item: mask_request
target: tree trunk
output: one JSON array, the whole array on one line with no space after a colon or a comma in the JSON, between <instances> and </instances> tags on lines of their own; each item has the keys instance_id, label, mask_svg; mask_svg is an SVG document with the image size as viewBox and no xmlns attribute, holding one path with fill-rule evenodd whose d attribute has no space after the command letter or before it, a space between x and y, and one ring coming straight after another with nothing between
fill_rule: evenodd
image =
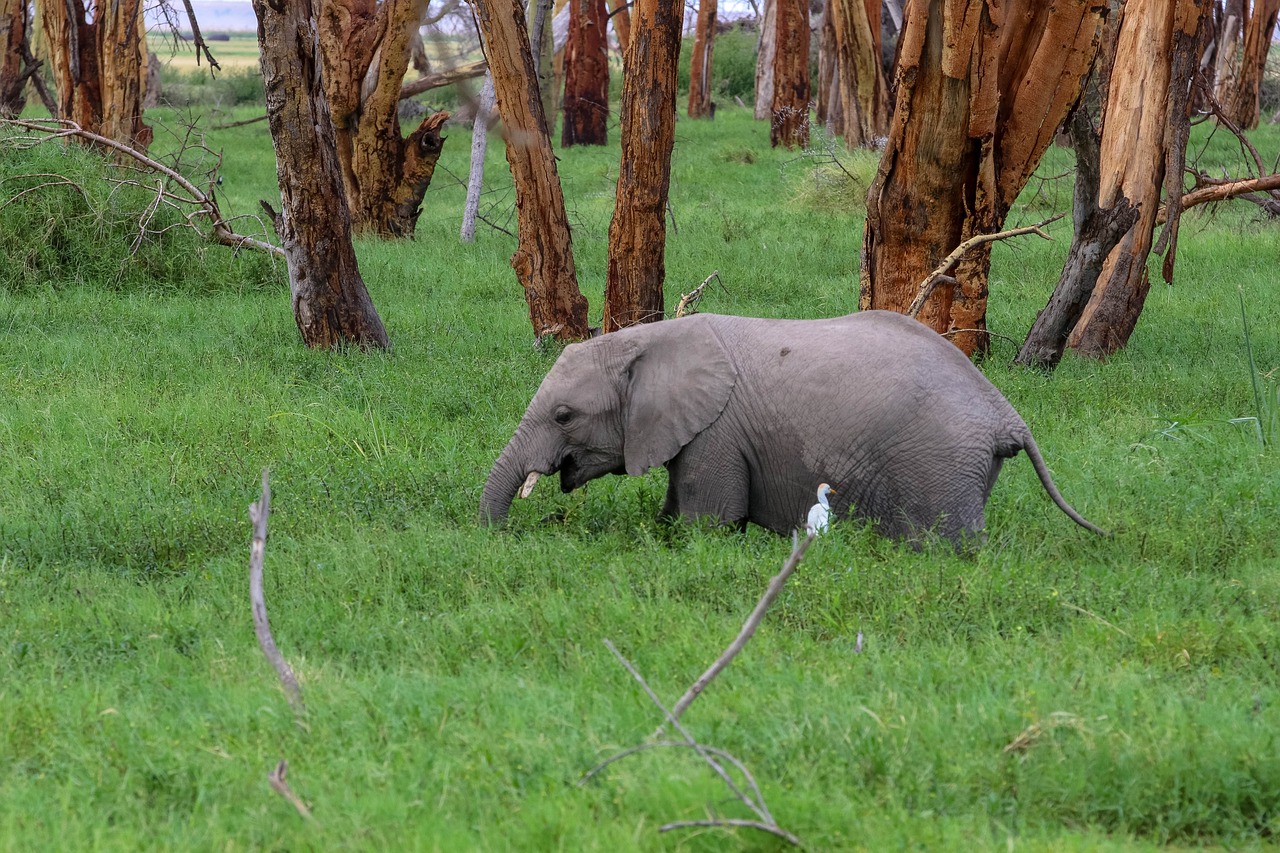
<instances>
[{"instance_id":1,"label":"tree trunk","mask_svg":"<svg viewBox=\"0 0 1280 853\"><path fill-rule=\"evenodd\" d=\"M540 98L549 133L554 129L554 117L558 111L558 91L556 84L553 14L554 0L529 0L529 12L531 48Z\"/></svg>"},{"instance_id":2,"label":"tree trunk","mask_svg":"<svg viewBox=\"0 0 1280 853\"><path fill-rule=\"evenodd\" d=\"M388 347L388 337L361 278L353 246L349 213L334 145L335 132L323 85L323 63L318 55L317 10L313 0L295 0L276 9L269 0L253 0L268 116L277 163L283 207L277 227L287 262L295 320L307 347L331 348L350 343L368 347Z\"/></svg>"},{"instance_id":3,"label":"tree trunk","mask_svg":"<svg viewBox=\"0 0 1280 853\"><path fill-rule=\"evenodd\" d=\"M1226 0L1221 5L1219 16L1215 30L1215 53L1214 96L1218 103L1225 108L1233 99L1238 87L1240 64L1239 48L1242 25L1245 15L1245 0Z\"/></svg>"},{"instance_id":4,"label":"tree trunk","mask_svg":"<svg viewBox=\"0 0 1280 853\"><path fill-rule=\"evenodd\" d=\"M712 65L715 32L717 23L717 0L700 0L691 57L688 114L689 118L714 117L714 105L711 99Z\"/></svg>"},{"instance_id":5,"label":"tree trunk","mask_svg":"<svg viewBox=\"0 0 1280 853\"><path fill-rule=\"evenodd\" d=\"M609 19L613 26L618 40L620 54L625 57L630 45L631 21L630 7L627 0L610 0L608 6L610 14Z\"/></svg>"},{"instance_id":6,"label":"tree trunk","mask_svg":"<svg viewBox=\"0 0 1280 853\"><path fill-rule=\"evenodd\" d=\"M0 57L0 117L11 118L20 115L25 106L25 89L29 74L26 70L24 57L28 52L28 0L0 0L0 48L5 52Z\"/></svg>"},{"instance_id":7,"label":"tree trunk","mask_svg":"<svg viewBox=\"0 0 1280 853\"><path fill-rule=\"evenodd\" d=\"M887 86L882 69L879 45L880 19L880 4L874 0L832 0L838 56L839 84L843 121L836 129L848 146L870 146L886 136L888 128Z\"/></svg>"},{"instance_id":8,"label":"tree trunk","mask_svg":"<svg viewBox=\"0 0 1280 853\"><path fill-rule=\"evenodd\" d=\"M755 81L754 119L767 120L771 118L774 89L774 67L777 43L777 8L778 0L765 0L760 26Z\"/></svg>"},{"instance_id":9,"label":"tree trunk","mask_svg":"<svg viewBox=\"0 0 1280 853\"><path fill-rule=\"evenodd\" d=\"M1151 249L1162 184L1169 189L1174 208L1181 191L1191 101L1188 70L1198 62L1206 18L1211 12L1211 0L1132 0L1124 7L1103 126L1100 157L1100 205L1110 208L1126 197L1139 212L1137 221L1107 258L1084 312L1068 339L1068 345L1082 354L1101 359L1125 346L1136 325L1150 286L1146 264Z\"/></svg>"},{"instance_id":10,"label":"tree trunk","mask_svg":"<svg viewBox=\"0 0 1280 853\"><path fill-rule=\"evenodd\" d=\"M147 70L145 27L141 0L120 0L119 4L93 5L94 16L90 22L84 0L39 0L37 7L43 33L49 48L49 61L57 92L58 117L76 122L82 128L145 152L152 140L152 129L144 123L142 102Z\"/></svg>"},{"instance_id":11,"label":"tree trunk","mask_svg":"<svg viewBox=\"0 0 1280 853\"><path fill-rule=\"evenodd\" d=\"M565 91L563 109L562 145L566 147L577 145L605 145L607 141L609 75L605 31L606 17L604 0L570 0L570 29L565 51Z\"/></svg>"},{"instance_id":12,"label":"tree trunk","mask_svg":"<svg viewBox=\"0 0 1280 853\"><path fill-rule=\"evenodd\" d=\"M621 108L622 150L614 216L609 229L609 252L603 328L606 333L632 324L662 320L664 313L663 288L665 277L665 223L676 115L676 84L683 11L681 0L637 0L634 36L627 56Z\"/></svg>"},{"instance_id":13,"label":"tree trunk","mask_svg":"<svg viewBox=\"0 0 1280 853\"><path fill-rule=\"evenodd\" d=\"M1254 0L1247 11L1243 24L1243 52L1240 62L1239 78L1224 104L1227 115L1240 129L1252 129L1257 127L1260 116L1260 90L1280 6L1280 0Z\"/></svg>"},{"instance_id":14,"label":"tree trunk","mask_svg":"<svg viewBox=\"0 0 1280 853\"><path fill-rule=\"evenodd\" d=\"M518 248L510 261L525 292L534 333L540 338L550 334L562 340L576 340L588 337L587 302L578 289L568 220L534 70L522 4L516 0L477 0L475 7L494 81L498 112L506 128L506 154L515 185L517 214Z\"/></svg>"},{"instance_id":15,"label":"tree trunk","mask_svg":"<svg viewBox=\"0 0 1280 853\"><path fill-rule=\"evenodd\" d=\"M492 73L486 72L480 96L477 103L472 131L471 159L465 204L460 232L460 240L465 243L473 243L475 238L475 225L479 210L479 201L483 183L484 165L487 149L488 132L495 103L494 85Z\"/></svg>"},{"instance_id":16,"label":"tree trunk","mask_svg":"<svg viewBox=\"0 0 1280 853\"><path fill-rule=\"evenodd\" d=\"M838 127L837 121L843 120L833 117L841 113L839 88L836 82L838 75L837 45L834 18L835 12L834 8L835 0L824 0L823 12L818 32L818 67L814 113L817 123L833 133Z\"/></svg>"},{"instance_id":17,"label":"tree trunk","mask_svg":"<svg viewBox=\"0 0 1280 853\"><path fill-rule=\"evenodd\" d=\"M318 27L325 90L336 131L336 148L354 232L389 237L412 237L421 211L421 206L443 146L442 126L450 113L439 112L427 117L407 139L402 134L398 113L402 85L412 57L414 38L427 5L425 0L323 0Z\"/></svg>"},{"instance_id":18,"label":"tree trunk","mask_svg":"<svg viewBox=\"0 0 1280 853\"><path fill-rule=\"evenodd\" d=\"M774 61L774 87L771 111L771 126L770 141L772 147L802 148L808 145L810 88L809 61L810 31L807 0L776 0L776 43Z\"/></svg>"},{"instance_id":19,"label":"tree trunk","mask_svg":"<svg viewBox=\"0 0 1280 853\"><path fill-rule=\"evenodd\" d=\"M942 0L924 0L910 4L899 43L897 100L884 153L869 193L862 256L860 305L864 309L907 310L926 276L961 242L976 235L999 231L1013 202L1030 177L1059 125L1079 96L1096 51L1108 0L1067 0L1049 5L1031 0L997 5L975 0L958 9ZM918 318L946 335L967 355L987 350L985 319L990 242L977 247L954 268L955 287L936 287Z\"/></svg>"}]
</instances>

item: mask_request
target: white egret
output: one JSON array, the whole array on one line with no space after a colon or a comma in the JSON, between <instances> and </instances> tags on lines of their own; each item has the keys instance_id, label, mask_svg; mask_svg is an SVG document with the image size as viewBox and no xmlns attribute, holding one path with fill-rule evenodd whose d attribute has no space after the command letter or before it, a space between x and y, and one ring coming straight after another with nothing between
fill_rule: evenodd
<instances>
[{"instance_id":1,"label":"white egret","mask_svg":"<svg viewBox=\"0 0 1280 853\"><path fill-rule=\"evenodd\" d=\"M817 503L810 508L806 524L806 530L811 536L825 532L828 528L830 513L830 507L827 494L836 494L835 490L828 483L823 483L818 486L817 493Z\"/></svg>"}]
</instances>

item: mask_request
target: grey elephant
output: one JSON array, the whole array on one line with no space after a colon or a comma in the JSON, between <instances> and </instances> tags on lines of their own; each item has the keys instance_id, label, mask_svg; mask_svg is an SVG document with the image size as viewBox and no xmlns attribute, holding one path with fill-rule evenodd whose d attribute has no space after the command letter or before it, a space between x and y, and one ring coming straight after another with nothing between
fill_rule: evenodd
<instances>
[{"instance_id":1,"label":"grey elephant","mask_svg":"<svg viewBox=\"0 0 1280 853\"><path fill-rule=\"evenodd\" d=\"M985 505L1004 460L1026 450L1049 497L1076 523L1099 534L1104 532L1077 513L1058 492L1027 425L1000 392L956 347L919 322L889 311L866 311L832 319L780 320L706 314L633 327L566 347L532 399L516 431L491 470L481 497L481 521L503 524L517 490L526 493L538 476L558 472L564 493L606 474L640 475L665 464L670 475L663 516L709 517L740 526L749 521L782 534L802 526L820 481L834 487L833 515L869 518L884 535L917 541L930 530L960 546L983 534Z\"/></svg>"}]
</instances>

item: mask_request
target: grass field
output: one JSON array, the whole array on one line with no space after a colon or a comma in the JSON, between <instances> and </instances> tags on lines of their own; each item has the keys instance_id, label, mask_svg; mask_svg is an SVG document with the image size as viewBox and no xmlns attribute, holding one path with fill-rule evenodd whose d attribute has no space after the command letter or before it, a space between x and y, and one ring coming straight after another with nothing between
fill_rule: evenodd
<instances>
[{"instance_id":1,"label":"grass field","mask_svg":"<svg viewBox=\"0 0 1280 853\"><path fill-rule=\"evenodd\" d=\"M660 715L602 643L610 638L667 702L677 698L733 636L791 546L772 534L657 525L664 477L606 478L567 496L545 483L499 533L473 522L484 477L556 353L535 350L522 294L508 264L515 239L483 225L473 246L457 242L470 134L452 128L415 241L360 243L362 271L395 345L390 353L312 353L299 346L282 266L168 233L127 254L143 196L92 184L85 158L0 148L4 199L58 171L85 188L50 187L0 211L0 451L0 849L774 850L783 842L749 829L656 830L665 821L748 816L694 755L662 749L622 759L586 787L576 783L594 764L653 733ZM989 544L970 558L939 548L916 552L844 523L816 543L747 650L684 717L694 735L737 756L753 771L778 822L815 850L886 849L1146 850L1164 846L1266 849L1280 830L1280 465L1274 428L1280 348L1280 232L1243 203L1185 219L1175 285L1155 284L1131 346L1103 364L1069 357L1052 378L1011 368L1013 350L1052 289L1069 241L1068 227L994 248L990 324L999 336L983 368L1028 420L1066 498L1116 536L1102 540L1077 529L1046 499L1025 457L1008 463L988 507ZM712 122L679 122L667 264L669 305L717 269L704 311L816 318L855 310L862 211L821 155L771 151L766 125L729 106ZM599 321L617 145L559 151L582 287ZM248 513L267 467L274 497L266 562L267 600L277 641L300 675L308 714L298 724L254 638L247 592ZM222 154L226 209L247 215L279 194L266 124L216 131L203 116L202 137ZM514 202L496 143L490 151L485 217L513 230ZM1022 224L1069 205L1069 182L1034 182L1010 222ZM305 820L267 784L279 759L314 816ZM160 149L182 135L179 114L154 112ZM870 175L868 155L840 154L850 172ZM1236 168L1232 146L1214 138L1209 153ZM1275 126L1254 137L1260 150L1280 150ZM1041 171L1055 176L1070 164L1055 150ZM1242 330L1242 294L1256 376Z\"/></svg>"}]
</instances>

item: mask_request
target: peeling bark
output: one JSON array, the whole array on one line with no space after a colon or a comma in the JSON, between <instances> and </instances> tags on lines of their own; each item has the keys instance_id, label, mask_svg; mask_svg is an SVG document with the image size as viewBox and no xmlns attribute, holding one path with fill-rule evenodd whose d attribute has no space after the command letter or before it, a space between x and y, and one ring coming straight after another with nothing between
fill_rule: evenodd
<instances>
[{"instance_id":1,"label":"peeling bark","mask_svg":"<svg viewBox=\"0 0 1280 853\"><path fill-rule=\"evenodd\" d=\"M24 57L28 52L28 5L26 0L0 0L0 48L5 52L0 55L0 117L18 117L25 106L25 88L30 73L25 67Z\"/></svg>"},{"instance_id":2,"label":"peeling bark","mask_svg":"<svg viewBox=\"0 0 1280 853\"><path fill-rule=\"evenodd\" d=\"M1239 78L1229 90L1228 97L1223 103L1226 114L1241 129L1252 129L1258 126L1260 115L1260 91L1280 7L1280 0L1254 0L1243 4L1243 50L1239 65Z\"/></svg>"},{"instance_id":3,"label":"peeling bark","mask_svg":"<svg viewBox=\"0 0 1280 853\"><path fill-rule=\"evenodd\" d=\"M676 82L682 20L681 0L639 0L635 8L636 24L626 62L627 71L622 98L622 148L615 211L609 230L609 251L603 326L605 333L634 324L662 320L664 313L663 287L665 279L665 223L676 115Z\"/></svg>"},{"instance_id":4,"label":"peeling bark","mask_svg":"<svg viewBox=\"0 0 1280 853\"><path fill-rule=\"evenodd\" d=\"M276 224L286 258L295 319L305 344L314 348L332 348L347 344L384 348L390 343L360 274L352 242L350 218L334 143L335 131L323 85L322 57L318 55L317 10L312 0L299 0L276 7L268 0L253 0L269 122L277 162L283 207Z\"/></svg>"},{"instance_id":5,"label":"peeling bark","mask_svg":"<svg viewBox=\"0 0 1280 853\"><path fill-rule=\"evenodd\" d=\"M838 55L837 62L842 122L835 128L849 146L868 146L887 135L889 118L887 87L880 60L879 32L880 28L880 4L871 0L831 0Z\"/></svg>"},{"instance_id":6,"label":"peeling bark","mask_svg":"<svg viewBox=\"0 0 1280 853\"><path fill-rule=\"evenodd\" d=\"M518 247L510 262L525 293L535 336L552 335L561 340L576 340L588 337L587 303L578 288L571 244L571 236L563 195L540 98L523 7L519 0L477 0L475 7L493 77L498 111L506 130L506 154L515 185L517 215Z\"/></svg>"},{"instance_id":7,"label":"peeling bark","mask_svg":"<svg viewBox=\"0 0 1280 853\"><path fill-rule=\"evenodd\" d=\"M606 16L604 0L570 0L569 38L565 48L565 91L563 105L562 145L566 147L577 145L602 145L607 144L609 75L605 33Z\"/></svg>"},{"instance_id":8,"label":"peeling bark","mask_svg":"<svg viewBox=\"0 0 1280 853\"><path fill-rule=\"evenodd\" d=\"M1108 7L1107 0L999 3L973 0L958 5L938 0L915 0L909 4L899 43L896 102L884 155L870 190L862 253L860 306L905 312L925 277L957 246L970 237L1001 230L1006 215L1080 93L1093 60ZM920 315L920 320L950 338L967 355L985 351L988 345L985 321L990 244L984 242L961 260L953 272L957 285L936 288Z\"/></svg>"},{"instance_id":9,"label":"peeling bark","mask_svg":"<svg viewBox=\"0 0 1280 853\"><path fill-rule=\"evenodd\" d=\"M1147 266L1163 186L1173 187L1169 195L1176 209L1181 192L1191 95L1189 77L1172 75L1175 68L1184 70L1189 62L1198 62L1206 18L1211 12L1211 0L1130 0L1123 11L1104 118L1100 154L1099 204L1111 208L1124 196L1138 211L1138 219L1107 258L1086 306L1067 343L1080 354L1101 359L1125 346L1135 327L1150 288ZM1170 240L1177 235L1170 224ZM1171 259L1167 274L1172 277Z\"/></svg>"},{"instance_id":10,"label":"peeling bark","mask_svg":"<svg viewBox=\"0 0 1280 853\"><path fill-rule=\"evenodd\" d=\"M802 148L808 145L810 88L809 65L810 32L807 0L776 0L776 41L774 63L770 142L772 147Z\"/></svg>"}]
</instances>

